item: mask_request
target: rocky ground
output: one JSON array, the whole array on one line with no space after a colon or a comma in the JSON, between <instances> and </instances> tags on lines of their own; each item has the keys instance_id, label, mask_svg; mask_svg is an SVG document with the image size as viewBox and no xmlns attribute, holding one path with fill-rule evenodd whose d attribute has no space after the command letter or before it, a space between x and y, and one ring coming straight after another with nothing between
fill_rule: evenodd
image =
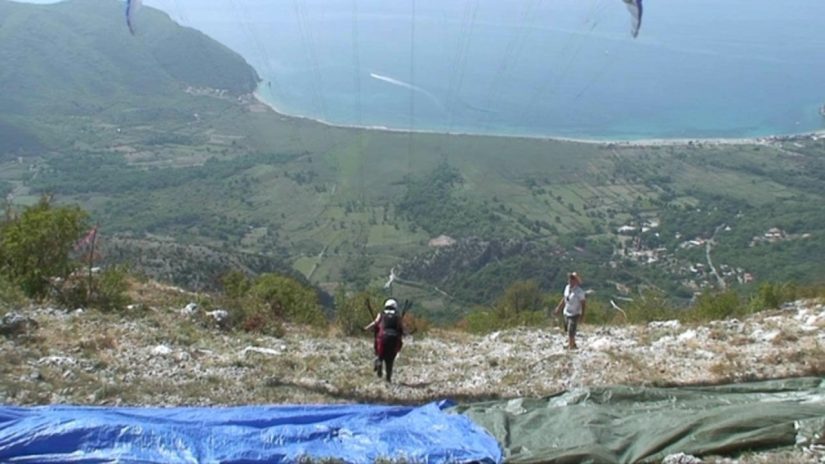
<instances>
[{"instance_id":1,"label":"rocky ground","mask_svg":"<svg viewBox=\"0 0 825 464\"><path fill-rule=\"evenodd\" d=\"M546 395L573 387L612 384L639 385L674 385L718 383L825 374L825 303L817 300L802 300L743 319L687 326L676 321L654 322L643 326L581 327L578 351L565 350L565 336L558 327L522 328L478 336L456 331L436 330L408 337L398 360L394 384L388 385L372 373L372 346L369 337L343 337L332 329L323 332L289 327L281 338L222 331L209 322L211 318L196 311L183 311L183 306L139 305L124 315L40 307L17 308L4 316L0 329L1 366L0 403L23 405L62 403L105 405L230 405L260 403L321 403L358 401L415 403L444 398L464 400ZM814 446L752 455L732 462L815 462L823 458L822 450ZM182 291L176 301L186 301Z\"/></svg>"}]
</instances>

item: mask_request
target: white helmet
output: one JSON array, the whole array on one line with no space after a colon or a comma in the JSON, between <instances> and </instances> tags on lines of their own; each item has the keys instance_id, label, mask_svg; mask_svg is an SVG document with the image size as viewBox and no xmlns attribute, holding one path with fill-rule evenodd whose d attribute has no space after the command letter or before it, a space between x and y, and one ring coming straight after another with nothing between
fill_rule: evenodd
<instances>
[{"instance_id":1,"label":"white helmet","mask_svg":"<svg viewBox=\"0 0 825 464\"><path fill-rule=\"evenodd\" d=\"M396 310L398 305L397 301L395 299L391 298L385 301L384 306L385 309L391 309Z\"/></svg>"}]
</instances>

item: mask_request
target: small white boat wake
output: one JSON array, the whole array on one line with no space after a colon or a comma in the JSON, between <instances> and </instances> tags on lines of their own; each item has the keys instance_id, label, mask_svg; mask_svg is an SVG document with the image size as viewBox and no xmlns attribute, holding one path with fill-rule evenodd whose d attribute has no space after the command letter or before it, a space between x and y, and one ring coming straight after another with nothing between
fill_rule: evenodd
<instances>
[{"instance_id":1,"label":"small white boat wake","mask_svg":"<svg viewBox=\"0 0 825 464\"><path fill-rule=\"evenodd\" d=\"M387 76L375 73L370 73L370 77L383 82L410 90L425 96L433 102L437 106L444 110L444 106L438 98L432 93L422 88L406 82Z\"/></svg>"}]
</instances>

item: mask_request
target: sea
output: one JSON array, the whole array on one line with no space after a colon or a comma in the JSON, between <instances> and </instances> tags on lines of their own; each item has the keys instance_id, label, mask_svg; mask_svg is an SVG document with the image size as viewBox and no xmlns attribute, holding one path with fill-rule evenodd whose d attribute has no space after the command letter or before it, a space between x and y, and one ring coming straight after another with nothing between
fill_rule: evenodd
<instances>
[{"instance_id":1,"label":"sea","mask_svg":"<svg viewBox=\"0 0 825 464\"><path fill-rule=\"evenodd\" d=\"M638 37L632 37L633 17L623 0L144 0L144 4L166 11L176 22L202 31L243 56L260 74L259 96L281 112L340 125L382 127L404 130L609 140L757 137L811 132L825 128L820 109L825 103L825 0L645 0Z\"/></svg>"}]
</instances>

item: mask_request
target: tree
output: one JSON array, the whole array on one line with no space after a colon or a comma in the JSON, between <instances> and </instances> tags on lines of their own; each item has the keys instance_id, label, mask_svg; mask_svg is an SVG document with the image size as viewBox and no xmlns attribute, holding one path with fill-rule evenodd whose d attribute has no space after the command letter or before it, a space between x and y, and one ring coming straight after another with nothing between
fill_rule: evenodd
<instances>
[{"instance_id":1,"label":"tree","mask_svg":"<svg viewBox=\"0 0 825 464\"><path fill-rule=\"evenodd\" d=\"M70 254L75 244L88 228L88 215L77 206L53 207L49 198L44 196L37 204L27 208L17 217L11 219L0 226L0 274L19 286L29 297L42 298L48 294L53 278L59 278L65 281L77 267L77 263L72 260Z\"/></svg>"},{"instance_id":2,"label":"tree","mask_svg":"<svg viewBox=\"0 0 825 464\"><path fill-rule=\"evenodd\" d=\"M325 321L325 317L321 309L315 290L302 284L291 277L275 274L263 274L256 279L249 291L249 295L260 304L261 308L268 317L278 320L311 325L322 325Z\"/></svg>"},{"instance_id":3,"label":"tree","mask_svg":"<svg viewBox=\"0 0 825 464\"><path fill-rule=\"evenodd\" d=\"M545 297L534 280L529 280L525 281L517 281L510 285L495 305L497 311L502 318L516 316L527 311L543 311L545 304Z\"/></svg>"},{"instance_id":4,"label":"tree","mask_svg":"<svg viewBox=\"0 0 825 464\"><path fill-rule=\"evenodd\" d=\"M544 310L548 297L541 292L536 282L532 280L518 281L510 285L492 308L479 307L472 310L464 319L462 323L470 332L479 333L486 333L511 327L526 326L538 326L545 323Z\"/></svg>"}]
</instances>

